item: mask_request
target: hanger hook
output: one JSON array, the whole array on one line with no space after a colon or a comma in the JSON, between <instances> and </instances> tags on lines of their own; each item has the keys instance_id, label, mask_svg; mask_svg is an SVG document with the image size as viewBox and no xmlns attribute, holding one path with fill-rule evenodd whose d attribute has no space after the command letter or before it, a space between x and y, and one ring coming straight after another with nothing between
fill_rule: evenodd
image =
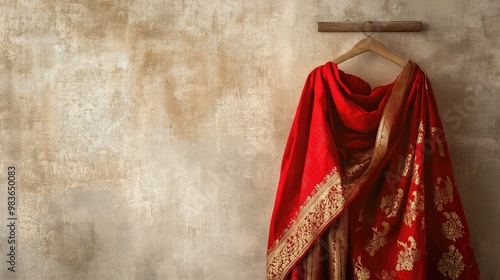
<instances>
[{"instance_id":1,"label":"hanger hook","mask_svg":"<svg viewBox=\"0 0 500 280\"><path fill-rule=\"evenodd\" d=\"M371 31L371 33L366 33L370 30L365 30L365 24L373 24L375 23L370 20L365 21L362 25L362 28L361 28L364 35L368 38L369 38L373 35L375 31Z\"/></svg>"}]
</instances>

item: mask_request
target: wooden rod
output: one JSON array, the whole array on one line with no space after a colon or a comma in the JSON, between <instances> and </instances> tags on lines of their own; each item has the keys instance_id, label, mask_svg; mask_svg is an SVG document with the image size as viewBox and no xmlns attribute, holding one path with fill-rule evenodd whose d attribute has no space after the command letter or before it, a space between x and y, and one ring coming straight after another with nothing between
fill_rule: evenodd
<instances>
[{"instance_id":1,"label":"wooden rod","mask_svg":"<svg viewBox=\"0 0 500 280\"><path fill-rule=\"evenodd\" d=\"M364 22L318 22L318 32L384 32L417 32L422 30L422 21L366 21Z\"/></svg>"}]
</instances>

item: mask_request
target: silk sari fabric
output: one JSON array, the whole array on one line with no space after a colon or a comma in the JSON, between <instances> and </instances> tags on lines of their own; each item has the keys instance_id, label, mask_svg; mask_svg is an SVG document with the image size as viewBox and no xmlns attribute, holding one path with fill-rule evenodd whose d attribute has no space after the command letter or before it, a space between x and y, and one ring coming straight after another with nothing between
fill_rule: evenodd
<instances>
[{"instance_id":1,"label":"silk sari fabric","mask_svg":"<svg viewBox=\"0 0 500 280\"><path fill-rule=\"evenodd\" d=\"M336 64L330 62L315 69L308 76L284 152L279 183L270 228L267 258L267 279L365 279L480 279L479 271L471 244L469 230L457 189L445 137L431 86L424 72L410 60L394 82L373 89L362 79L339 70Z\"/></svg>"}]
</instances>

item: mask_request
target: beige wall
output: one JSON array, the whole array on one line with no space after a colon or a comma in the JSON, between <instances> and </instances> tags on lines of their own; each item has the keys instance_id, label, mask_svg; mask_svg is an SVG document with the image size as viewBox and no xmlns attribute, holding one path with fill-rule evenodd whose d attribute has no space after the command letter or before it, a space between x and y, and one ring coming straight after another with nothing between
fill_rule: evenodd
<instances>
[{"instance_id":1,"label":"beige wall","mask_svg":"<svg viewBox=\"0 0 500 280\"><path fill-rule=\"evenodd\" d=\"M373 35L398 55L414 60L427 72L432 82L441 112L448 112L444 121L459 186L484 279L499 279L500 237L500 187L499 113L500 65L500 2L455 0L433 1L416 0L336 1L257 1L63 0L2 0L0 4L0 148L1 173L0 222L6 224L6 201L7 165L17 166L17 195L19 206L16 237L18 243L16 273L7 272L7 243L0 243L0 279L120 279L264 279L267 233L283 149L305 78L312 69L345 51L364 36L360 33L316 33L316 21L422 20L426 29L419 33ZM401 68L373 55L367 54L340 65L344 69L364 77L374 85L391 81ZM0 230L1 241L8 236L8 229L3 225ZM459 113L457 106L467 110Z\"/></svg>"}]
</instances>

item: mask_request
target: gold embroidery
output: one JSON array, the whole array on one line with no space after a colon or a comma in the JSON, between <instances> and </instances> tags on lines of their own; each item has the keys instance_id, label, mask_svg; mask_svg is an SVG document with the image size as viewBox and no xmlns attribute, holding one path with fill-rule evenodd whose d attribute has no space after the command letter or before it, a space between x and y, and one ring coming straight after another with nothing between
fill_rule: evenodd
<instances>
[{"instance_id":1,"label":"gold embroidery","mask_svg":"<svg viewBox=\"0 0 500 280\"><path fill-rule=\"evenodd\" d=\"M420 121L419 127L418 130L417 142L418 144L423 142L424 134L425 133L423 121Z\"/></svg>"},{"instance_id":2,"label":"gold embroidery","mask_svg":"<svg viewBox=\"0 0 500 280\"><path fill-rule=\"evenodd\" d=\"M448 276L452 279L458 279L460 275L464 270L465 266L463 262L463 257L461 253L456 249L454 245L450 245L448 252L443 254L438 263L438 269L443 276Z\"/></svg>"},{"instance_id":3,"label":"gold embroidery","mask_svg":"<svg viewBox=\"0 0 500 280\"><path fill-rule=\"evenodd\" d=\"M443 181L441 177L438 177L434 185L434 202L436 207L438 211L442 211L445 204L453 202L453 186L451 180L447 175L445 185L444 187L441 186L442 182Z\"/></svg>"},{"instance_id":4,"label":"gold embroidery","mask_svg":"<svg viewBox=\"0 0 500 280\"><path fill-rule=\"evenodd\" d=\"M392 193L388 194L382 198L380 206L381 210L383 210L387 216L387 218L394 217L395 217L399 208L404 194L403 189L399 188L398 190L397 188L397 195L396 195Z\"/></svg>"},{"instance_id":5,"label":"gold embroidery","mask_svg":"<svg viewBox=\"0 0 500 280\"><path fill-rule=\"evenodd\" d=\"M334 238L329 242L332 261L330 265L330 269L331 275L333 279L346 279L346 272L348 252L348 242L347 238L348 234L348 215L347 210L335 221L335 228L333 228L334 234Z\"/></svg>"},{"instance_id":6,"label":"gold embroidery","mask_svg":"<svg viewBox=\"0 0 500 280\"><path fill-rule=\"evenodd\" d=\"M439 155L442 157L445 157L444 147L443 143L440 138L439 135L437 136L435 135L439 133L438 132L438 128L436 127L431 127L431 134L436 137L436 141L438 144ZM439 130L440 131L442 131L442 129ZM443 133L442 135L444 135Z\"/></svg>"},{"instance_id":7,"label":"gold embroidery","mask_svg":"<svg viewBox=\"0 0 500 280\"><path fill-rule=\"evenodd\" d=\"M410 167L414 153L412 144L409 144L409 152L406 156L404 164L404 168L401 174L402 177L406 177L408 175Z\"/></svg>"},{"instance_id":8,"label":"gold embroidery","mask_svg":"<svg viewBox=\"0 0 500 280\"><path fill-rule=\"evenodd\" d=\"M370 272L367 268L362 266L361 261L361 257L360 255L357 259L357 260L354 265L354 275L356 280L369 280L370 278Z\"/></svg>"},{"instance_id":9,"label":"gold embroidery","mask_svg":"<svg viewBox=\"0 0 500 280\"><path fill-rule=\"evenodd\" d=\"M415 240L411 235L408 239L410 243L409 247L406 242L404 242L398 241L398 245L402 246L404 248L398 254L398 261L396 266L396 270L398 271L405 270L412 270L413 268L414 262L419 260L420 258L421 253L420 252L417 248L417 244Z\"/></svg>"},{"instance_id":10,"label":"gold embroidery","mask_svg":"<svg viewBox=\"0 0 500 280\"><path fill-rule=\"evenodd\" d=\"M399 279L395 271L390 271L382 270L381 275L377 275L376 273L377 278L384 280L397 280Z\"/></svg>"},{"instance_id":11,"label":"gold embroidery","mask_svg":"<svg viewBox=\"0 0 500 280\"><path fill-rule=\"evenodd\" d=\"M464 232L461 230L465 228L464 227L460 220L459 216L454 212L449 213L444 211L443 215L448 219L448 221L442 224L442 226L441 230L444 236L450 240L455 242L458 238L463 237Z\"/></svg>"},{"instance_id":12,"label":"gold embroidery","mask_svg":"<svg viewBox=\"0 0 500 280\"><path fill-rule=\"evenodd\" d=\"M387 240L386 236L389 231L390 231L390 227L389 223L386 222L382 222L383 230L379 232L377 228L378 227L373 227L374 234L372 238L368 243L365 248L369 253L372 256L381 248L386 245L388 240Z\"/></svg>"},{"instance_id":13,"label":"gold embroidery","mask_svg":"<svg viewBox=\"0 0 500 280\"><path fill-rule=\"evenodd\" d=\"M370 162L370 158L369 158L367 159L366 159L362 162L358 164L350 165L343 168L344 173L342 177L342 184L345 185L349 185L353 183L360 175L363 172L368 168Z\"/></svg>"},{"instance_id":14,"label":"gold embroidery","mask_svg":"<svg viewBox=\"0 0 500 280\"><path fill-rule=\"evenodd\" d=\"M403 217L404 221L405 224L410 227L412 226L413 221L415 221L417 217L424 208L425 207L424 200L424 196L416 191L413 191L412 194L414 196L414 200L410 200L409 205L406 210Z\"/></svg>"},{"instance_id":15,"label":"gold embroidery","mask_svg":"<svg viewBox=\"0 0 500 280\"><path fill-rule=\"evenodd\" d=\"M414 168L412 177L412 181L415 183L413 184L420 185L420 178L419 169L420 165L418 164L414 164Z\"/></svg>"},{"instance_id":16,"label":"gold embroidery","mask_svg":"<svg viewBox=\"0 0 500 280\"><path fill-rule=\"evenodd\" d=\"M308 279L312 279L318 276L318 267L328 266L329 272L329 277L332 279L346 279L346 272L348 252L348 242L347 238L348 234L348 215L347 210L331 223L323 234L317 239L314 242L297 266L301 266L303 275Z\"/></svg>"},{"instance_id":17,"label":"gold embroidery","mask_svg":"<svg viewBox=\"0 0 500 280\"><path fill-rule=\"evenodd\" d=\"M282 236L275 241L268 253L267 264L267 274L269 279L280 279L285 276L282 274L293 265L292 261L297 259L304 251L315 239L318 232L327 225L331 218L339 214L346 200L343 193L349 198L354 192L350 185L343 191L340 180L336 167L331 173L326 176L322 183L318 184L315 188L315 190L302 206L297 216L291 223Z\"/></svg>"}]
</instances>

